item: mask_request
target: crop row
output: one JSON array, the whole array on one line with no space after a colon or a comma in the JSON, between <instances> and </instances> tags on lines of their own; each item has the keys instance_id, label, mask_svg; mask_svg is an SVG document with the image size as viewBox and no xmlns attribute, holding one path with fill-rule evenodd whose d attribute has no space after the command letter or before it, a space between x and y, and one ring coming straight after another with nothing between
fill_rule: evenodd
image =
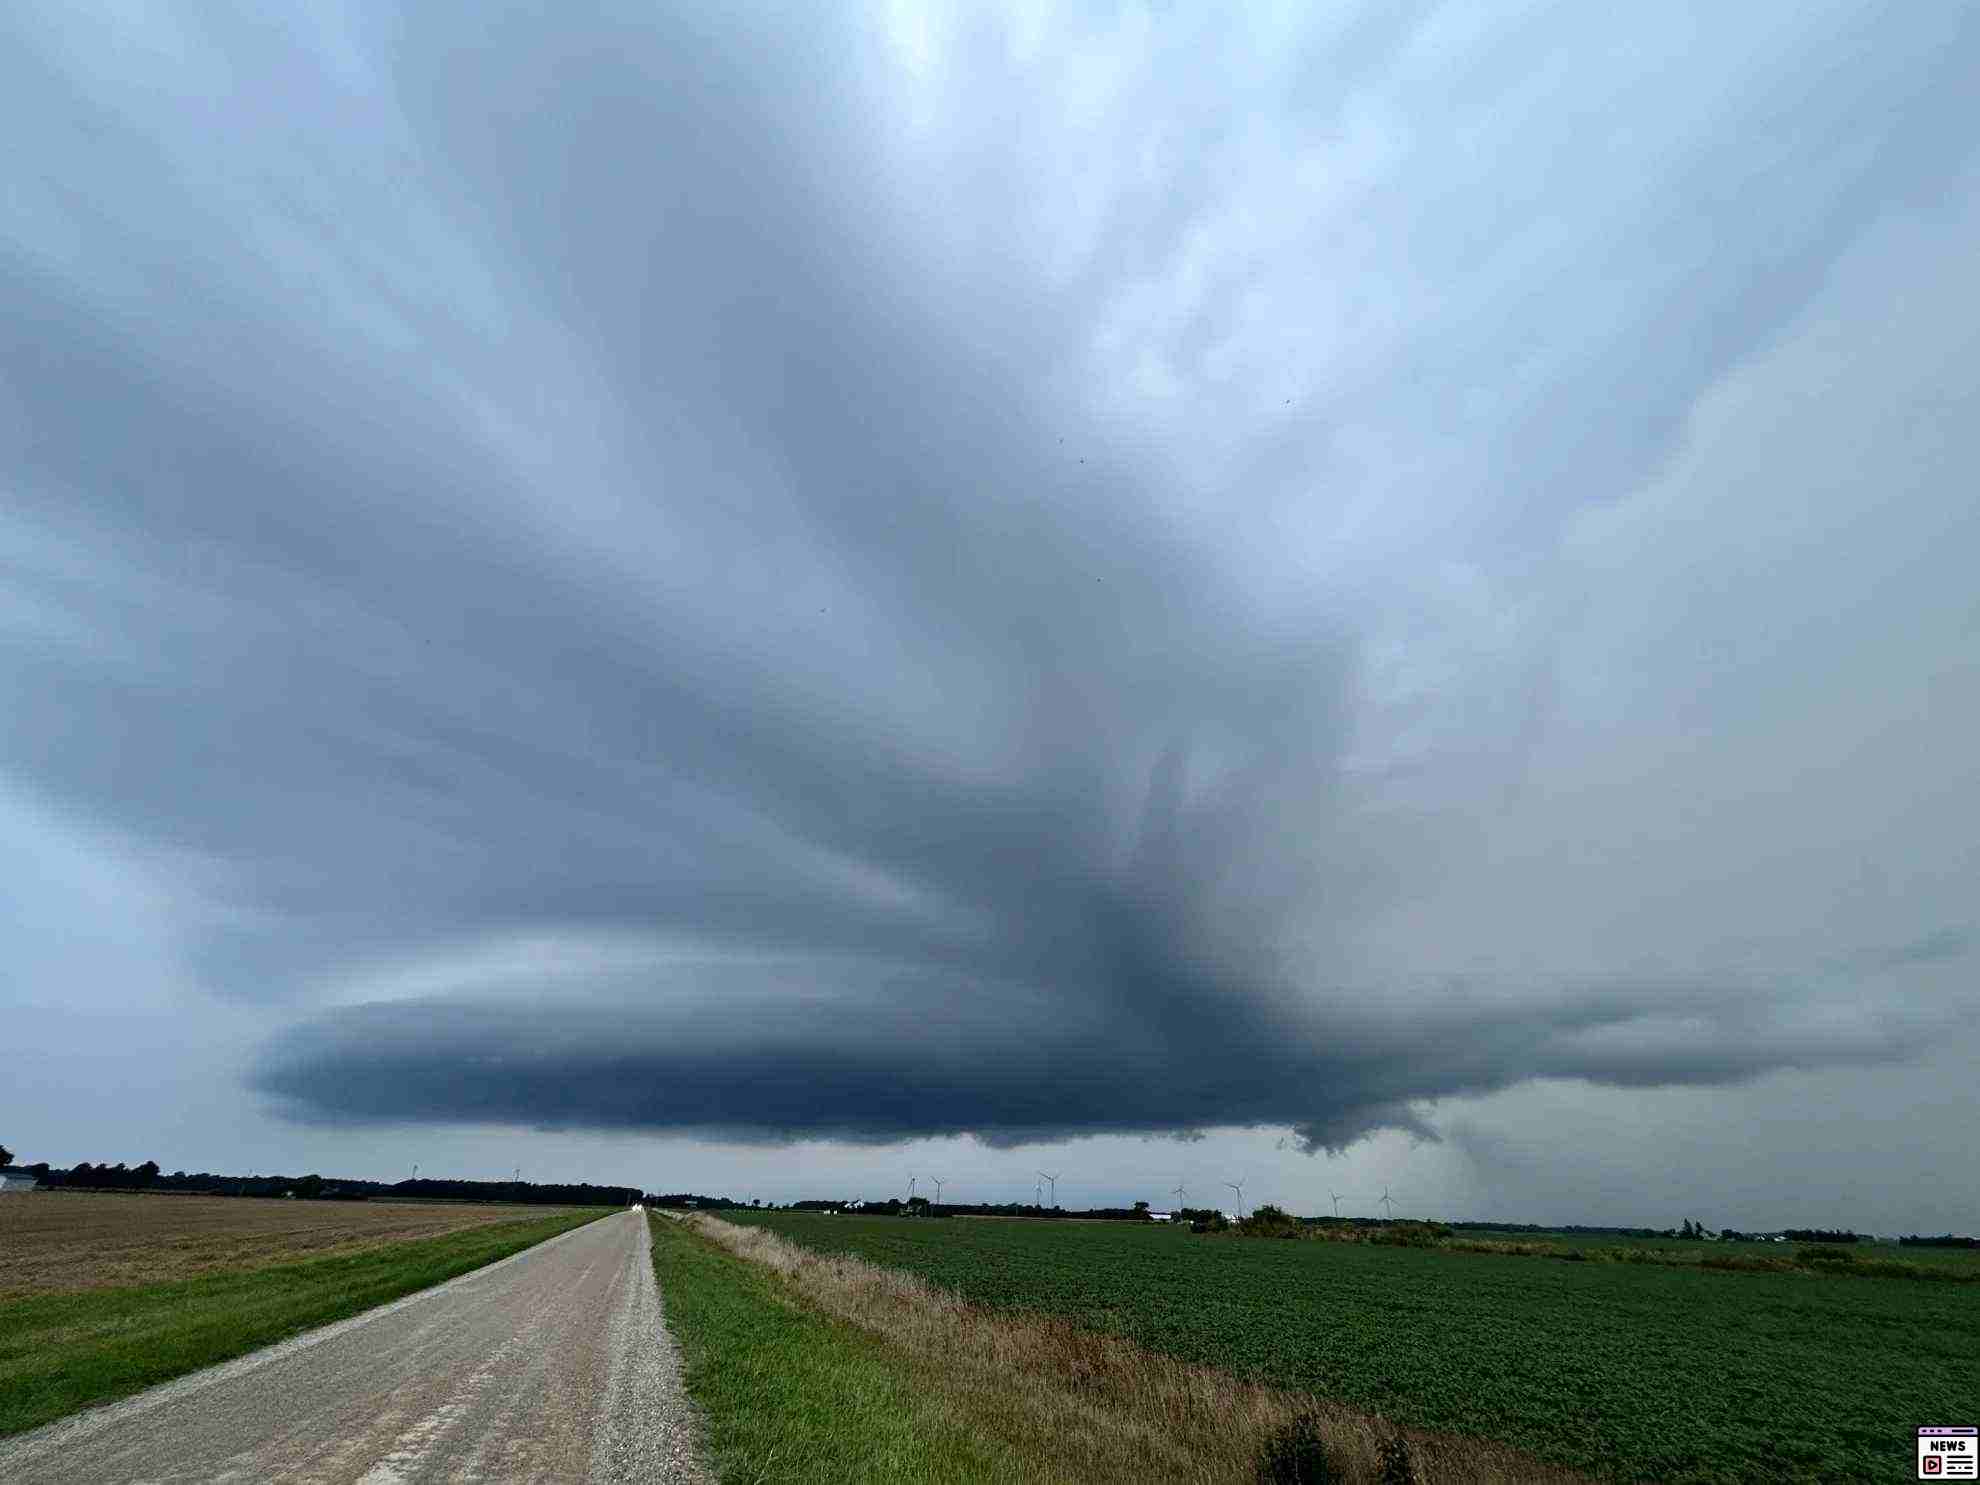
<instances>
[{"instance_id":1,"label":"crop row","mask_svg":"<svg viewBox=\"0 0 1980 1485\"><path fill-rule=\"evenodd\" d=\"M1907 1464L1914 1426L1938 1417L1962 1422L1980 1391L1980 1297L1974 1289L1886 1280L1718 1273L1652 1266L1543 1263L1516 1257L1341 1244L1223 1240L1125 1224L879 1219L777 1212L746 1216L819 1250L849 1252L921 1274L979 1304L1052 1312L1184 1358L1288 1388L1323 1394L1419 1426L1500 1439L1542 1457L1614 1478L1711 1483L1774 1477L1819 1480L1882 1480Z\"/></svg>"}]
</instances>

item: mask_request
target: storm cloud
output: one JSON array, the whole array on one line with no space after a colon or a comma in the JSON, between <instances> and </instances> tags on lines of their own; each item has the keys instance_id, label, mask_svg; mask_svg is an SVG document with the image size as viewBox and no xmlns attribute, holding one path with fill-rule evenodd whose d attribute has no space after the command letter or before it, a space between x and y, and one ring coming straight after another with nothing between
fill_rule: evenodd
<instances>
[{"instance_id":1,"label":"storm cloud","mask_svg":"<svg viewBox=\"0 0 1980 1485\"><path fill-rule=\"evenodd\" d=\"M201 1015L268 1020L248 1081L297 1121L714 1132L750 1141L973 1135L988 1144L1266 1126L1334 1151L1385 1128L1434 1139L1437 1102L1554 1078L1655 1089L1903 1060L1970 1003L1973 771L1946 739L1974 718L1973 374L1962 265L1980 243L1970 111L1980 31L1965 7L1791 7L1613 16L1569 7L1381 7L1290 22L1180 12L777 14L766 8L322 6L310 23L243 11L14 13L2 108L42 144L0 206L6 504L0 510L0 779L153 872Z\"/></svg>"}]
</instances>

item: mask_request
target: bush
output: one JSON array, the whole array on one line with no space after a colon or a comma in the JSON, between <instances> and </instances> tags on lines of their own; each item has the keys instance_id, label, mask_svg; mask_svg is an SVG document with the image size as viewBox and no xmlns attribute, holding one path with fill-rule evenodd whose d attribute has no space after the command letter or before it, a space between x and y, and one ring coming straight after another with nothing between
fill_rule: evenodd
<instances>
[{"instance_id":1,"label":"bush","mask_svg":"<svg viewBox=\"0 0 1980 1485\"><path fill-rule=\"evenodd\" d=\"M1371 1235L1370 1241L1380 1244L1424 1248L1435 1247L1451 1236L1451 1229L1438 1223L1405 1221L1388 1225Z\"/></svg>"},{"instance_id":2,"label":"bush","mask_svg":"<svg viewBox=\"0 0 1980 1485\"><path fill-rule=\"evenodd\" d=\"M1298 1238L1306 1235L1305 1224L1276 1205L1264 1204L1236 1224L1238 1232L1246 1236L1282 1238Z\"/></svg>"},{"instance_id":3,"label":"bush","mask_svg":"<svg viewBox=\"0 0 1980 1485\"><path fill-rule=\"evenodd\" d=\"M1340 1478L1328 1454L1317 1420L1310 1414L1301 1416L1269 1438L1259 1461L1257 1478L1261 1485L1331 1485Z\"/></svg>"},{"instance_id":4,"label":"bush","mask_svg":"<svg viewBox=\"0 0 1980 1485\"><path fill-rule=\"evenodd\" d=\"M1417 1485L1417 1478L1407 1443L1401 1435L1394 1435L1381 1445L1379 1459L1380 1464L1379 1485Z\"/></svg>"}]
</instances>

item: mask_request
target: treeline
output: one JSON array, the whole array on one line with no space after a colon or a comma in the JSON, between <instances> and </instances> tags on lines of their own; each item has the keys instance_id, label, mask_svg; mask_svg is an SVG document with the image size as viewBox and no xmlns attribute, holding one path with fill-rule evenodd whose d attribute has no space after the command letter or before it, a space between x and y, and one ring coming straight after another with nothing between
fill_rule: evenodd
<instances>
[{"instance_id":1,"label":"treeline","mask_svg":"<svg viewBox=\"0 0 1980 1485\"><path fill-rule=\"evenodd\" d=\"M86 1161L66 1170L52 1168L45 1163L24 1167L44 1189L127 1190L251 1197L337 1200L410 1199L581 1206L596 1205L628 1205L641 1197L637 1188L598 1186L585 1183L544 1183L423 1178L392 1183L327 1177L314 1173L298 1176L276 1174L239 1176L205 1172L164 1174L155 1160L131 1168L122 1162L97 1164Z\"/></svg>"},{"instance_id":2,"label":"treeline","mask_svg":"<svg viewBox=\"0 0 1980 1485\"><path fill-rule=\"evenodd\" d=\"M1980 1249L1980 1238L1946 1234L1934 1237L1928 1236L1923 1237L1915 1235L1903 1236L1898 1239L1900 1246L1969 1249Z\"/></svg>"},{"instance_id":3,"label":"treeline","mask_svg":"<svg viewBox=\"0 0 1980 1485\"><path fill-rule=\"evenodd\" d=\"M1548 1226L1539 1224L1483 1221L1458 1221L1444 1224L1457 1231L1477 1231L1583 1235L1650 1239L1678 1235L1678 1229L1661 1230L1637 1227L1599 1226L1574 1224ZM1363 1218L1343 1220L1383 1226L1379 1219Z\"/></svg>"},{"instance_id":4,"label":"treeline","mask_svg":"<svg viewBox=\"0 0 1980 1485\"><path fill-rule=\"evenodd\" d=\"M1821 1229L1787 1229L1783 1235L1791 1241L1809 1243L1852 1244L1863 1242L1864 1238L1854 1231Z\"/></svg>"},{"instance_id":5,"label":"treeline","mask_svg":"<svg viewBox=\"0 0 1980 1485\"><path fill-rule=\"evenodd\" d=\"M464 1180L430 1180L423 1178L399 1182L380 1189L374 1194L432 1199L580 1206L607 1205L626 1207L642 1199L642 1192L636 1187L603 1186L586 1183L485 1182Z\"/></svg>"},{"instance_id":6,"label":"treeline","mask_svg":"<svg viewBox=\"0 0 1980 1485\"><path fill-rule=\"evenodd\" d=\"M92 1189L140 1190L171 1183L174 1178L162 1176L157 1162L147 1161L133 1168L122 1162L97 1166L85 1161L68 1171L53 1169L43 1162L21 1168L35 1176L39 1185L44 1188L74 1187Z\"/></svg>"},{"instance_id":7,"label":"treeline","mask_svg":"<svg viewBox=\"0 0 1980 1485\"><path fill-rule=\"evenodd\" d=\"M944 1218L956 1216L1009 1217L1152 1222L1148 1202L1139 1202L1129 1208L1068 1209L1020 1203L999 1204L934 1202L918 1195L905 1200L897 1197L878 1199L801 1199L776 1209L812 1212L834 1211L865 1216L902 1216ZM761 1202L740 1203L705 1197L648 1198L655 1205L696 1205L706 1208L720 1205L746 1209L761 1209Z\"/></svg>"},{"instance_id":8,"label":"treeline","mask_svg":"<svg viewBox=\"0 0 1980 1485\"><path fill-rule=\"evenodd\" d=\"M935 1203L918 1196L905 1201L893 1197L879 1201L867 1200L855 1209L861 1215L921 1216L945 1218L956 1216L1002 1217L1056 1220L1074 1220L1152 1221L1147 1202L1139 1203L1131 1208L1106 1208L1072 1209L1020 1203ZM852 1203L827 1202L807 1205L812 1209L833 1208L843 1211L854 1210Z\"/></svg>"},{"instance_id":9,"label":"treeline","mask_svg":"<svg viewBox=\"0 0 1980 1485\"><path fill-rule=\"evenodd\" d=\"M746 1208L751 1204L724 1196L707 1196L691 1193L649 1194L643 1198L646 1205L658 1208L681 1210L690 1209L729 1209Z\"/></svg>"}]
</instances>

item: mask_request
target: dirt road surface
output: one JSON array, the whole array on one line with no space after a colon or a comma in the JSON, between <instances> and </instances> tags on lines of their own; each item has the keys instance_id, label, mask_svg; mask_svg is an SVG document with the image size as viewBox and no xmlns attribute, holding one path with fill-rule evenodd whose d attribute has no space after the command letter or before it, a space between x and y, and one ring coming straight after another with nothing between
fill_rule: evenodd
<instances>
[{"instance_id":1,"label":"dirt road surface","mask_svg":"<svg viewBox=\"0 0 1980 1485\"><path fill-rule=\"evenodd\" d=\"M699 1461L694 1417L681 1388L677 1353L662 1325L645 1215L636 1211L614 1214L461 1278L314 1332L0 1443L0 1478L17 1485L33 1482L329 1482L372 1485L435 1481L707 1482L711 1477Z\"/></svg>"}]
</instances>

